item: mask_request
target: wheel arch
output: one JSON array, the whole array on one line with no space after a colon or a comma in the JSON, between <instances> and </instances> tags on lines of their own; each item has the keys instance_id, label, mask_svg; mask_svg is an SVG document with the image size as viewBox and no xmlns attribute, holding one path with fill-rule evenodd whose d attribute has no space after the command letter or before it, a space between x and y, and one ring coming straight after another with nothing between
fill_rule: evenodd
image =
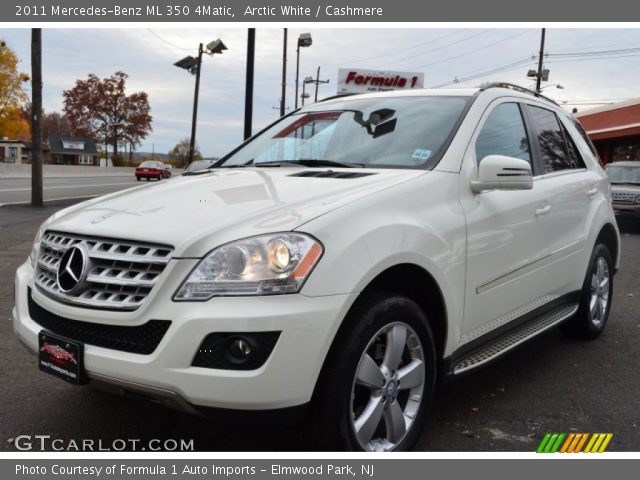
<instances>
[{"instance_id":1,"label":"wheel arch","mask_svg":"<svg viewBox=\"0 0 640 480\"><path fill-rule=\"evenodd\" d=\"M609 250L614 261L615 270L617 270L619 263L619 255L620 251L619 240L619 236L616 227L610 223L606 223L601 229L596 239L594 247L599 243L604 244Z\"/></svg>"}]
</instances>

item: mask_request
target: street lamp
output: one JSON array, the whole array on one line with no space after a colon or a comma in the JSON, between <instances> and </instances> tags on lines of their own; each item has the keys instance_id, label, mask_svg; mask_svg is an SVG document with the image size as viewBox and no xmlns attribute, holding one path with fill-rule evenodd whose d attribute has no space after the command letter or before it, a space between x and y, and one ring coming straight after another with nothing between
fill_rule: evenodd
<instances>
[{"instance_id":1,"label":"street lamp","mask_svg":"<svg viewBox=\"0 0 640 480\"><path fill-rule=\"evenodd\" d=\"M303 83L302 93L301 96L302 101L301 103L303 107L305 104L305 100L306 98L310 98L310 94L306 92L306 85L314 82L314 81L313 77L308 76L304 78Z\"/></svg>"},{"instance_id":2,"label":"street lamp","mask_svg":"<svg viewBox=\"0 0 640 480\"><path fill-rule=\"evenodd\" d=\"M560 84L552 84L548 85L542 86L540 90L544 90L544 89L552 87L556 87L558 89L562 89L566 88L562 85Z\"/></svg>"},{"instance_id":3,"label":"street lamp","mask_svg":"<svg viewBox=\"0 0 640 480\"><path fill-rule=\"evenodd\" d=\"M298 109L298 99L299 77L299 71L300 49L302 47L308 47L312 45L312 38L310 33L303 33L298 36L296 55L297 53L296 67L295 104L295 108Z\"/></svg>"},{"instance_id":4,"label":"street lamp","mask_svg":"<svg viewBox=\"0 0 640 480\"><path fill-rule=\"evenodd\" d=\"M191 135L189 153L189 164L193 161L195 146L198 101L199 93L200 75L203 53L213 56L215 54L222 54L227 48L221 40L218 39L211 42L204 48L202 43L199 44L198 53L198 57L187 56L173 64L176 66L186 70L196 76L195 87Z\"/></svg>"}]
</instances>

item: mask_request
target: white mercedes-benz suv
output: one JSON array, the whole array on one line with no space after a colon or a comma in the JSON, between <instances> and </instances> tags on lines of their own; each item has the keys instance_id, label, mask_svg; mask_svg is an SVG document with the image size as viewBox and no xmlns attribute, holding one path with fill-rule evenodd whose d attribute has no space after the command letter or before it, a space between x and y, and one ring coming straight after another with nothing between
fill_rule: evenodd
<instances>
[{"instance_id":1,"label":"white mercedes-benz suv","mask_svg":"<svg viewBox=\"0 0 640 480\"><path fill-rule=\"evenodd\" d=\"M308 106L278 120L209 168L158 185L145 185L80 203L53 215L39 228L30 258L16 272L13 324L19 340L38 355L38 368L72 383L106 387L193 412L304 412L312 449L403 450L410 448L422 431L438 379L457 377L480 367L555 325L571 336L595 338L604 330L611 306L613 278L620 259L619 235L612 209L609 183L594 149L577 121L552 101L510 84L490 84L480 89L420 90L338 97Z\"/></svg>"}]
</instances>

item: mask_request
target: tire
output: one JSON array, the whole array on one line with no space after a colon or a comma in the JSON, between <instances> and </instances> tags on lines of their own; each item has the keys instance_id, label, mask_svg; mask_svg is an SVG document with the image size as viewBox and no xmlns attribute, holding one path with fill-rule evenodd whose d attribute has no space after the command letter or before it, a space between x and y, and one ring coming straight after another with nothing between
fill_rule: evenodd
<instances>
[{"instance_id":1,"label":"tire","mask_svg":"<svg viewBox=\"0 0 640 480\"><path fill-rule=\"evenodd\" d=\"M608 248L603 244L597 244L592 253L581 293L578 311L572 318L560 326L561 331L569 337L585 339L593 339L599 336L605 329L608 319L611 305L613 285L613 261Z\"/></svg>"},{"instance_id":2,"label":"tire","mask_svg":"<svg viewBox=\"0 0 640 480\"><path fill-rule=\"evenodd\" d=\"M377 451L384 450L404 451L412 447L422 431L433 396L436 378L436 357L434 340L426 315L417 304L405 296L383 292L374 292L358 300L334 340L317 383L305 431L311 448L323 450ZM394 339L401 348L388 348Z\"/></svg>"},{"instance_id":3,"label":"tire","mask_svg":"<svg viewBox=\"0 0 640 480\"><path fill-rule=\"evenodd\" d=\"M141 181L141 177L140 176L136 176L136 180L139 181Z\"/></svg>"}]
</instances>

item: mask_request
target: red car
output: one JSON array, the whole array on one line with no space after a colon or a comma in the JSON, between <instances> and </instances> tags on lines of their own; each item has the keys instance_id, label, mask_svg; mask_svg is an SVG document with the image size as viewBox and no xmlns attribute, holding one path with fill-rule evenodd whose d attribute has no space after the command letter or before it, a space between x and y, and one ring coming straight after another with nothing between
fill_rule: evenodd
<instances>
[{"instance_id":1,"label":"red car","mask_svg":"<svg viewBox=\"0 0 640 480\"><path fill-rule=\"evenodd\" d=\"M136 180L140 181L142 177L143 178L149 179L152 178L159 180L163 178L168 178L171 176L171 172L165 164L161 162L157 161L145 161L138 166L135 171Z\"/></svg>"}]
</instances>

